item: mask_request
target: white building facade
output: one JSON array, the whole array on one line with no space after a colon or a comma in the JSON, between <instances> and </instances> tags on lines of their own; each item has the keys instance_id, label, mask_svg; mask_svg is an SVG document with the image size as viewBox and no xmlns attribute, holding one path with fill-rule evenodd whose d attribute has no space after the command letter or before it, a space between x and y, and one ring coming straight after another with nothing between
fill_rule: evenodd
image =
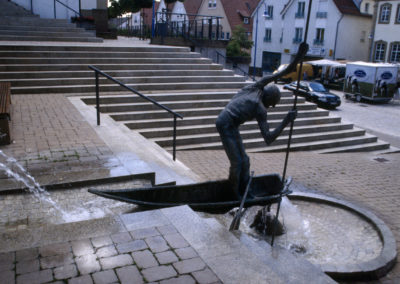
<instances>
[{"instance_id":1,"label":"white building facade","mask_svg":"<svg viewBox=\"0 0 400 284\"><path fill-rule=\"evenodd\" d=\"M372 26L372 15L359 12L363 1L346 0L346 6L338 5L344 1L326 0L316 0L312 3L307 40L310 48L306 59L310 60L322 58L331 59L344 59L353 61L360 60L368 60L369 37ZM271 72L281 64L288 63L292 60L298 49L299 44L304 41L309 1L303 0L275 1L271 0L262 0L253 15L254 22L253 35L254 46L252 52L252 64L258 71ZM269 14L273 10L272 19Z\"/></svg>"},{"instance_id":2,"label":"white building facade","mask_svg":"<svg viewBox=\"0 0 400 284\"><path fill-rule=\"evenodd\" d=\"M381 62L400 63L400 0L395 0L393 1L378 1L377 3L375 28L373 42L371 51L371 61L376 62Z\"/></svg>"}]
</instances>

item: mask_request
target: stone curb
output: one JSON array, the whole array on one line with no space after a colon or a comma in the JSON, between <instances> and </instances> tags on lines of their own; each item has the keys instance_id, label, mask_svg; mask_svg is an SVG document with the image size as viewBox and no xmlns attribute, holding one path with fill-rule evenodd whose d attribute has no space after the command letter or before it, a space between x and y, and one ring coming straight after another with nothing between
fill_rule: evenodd
<instances>
[{"instance_id":1,"label":"stone curb","mask_svg":"<svg viewBox=\"0 0 400 284\"><path fill-rule=\"evenodd\" d=\"M71 182L57 183L42 185L42 187L47 191L52 190L69 189L67 188L77 187L92 186L102 184L110 183L127 181L137 179L145 179L149 180L154 187L155 183L155 172L150 172L148 173L136 174L120 176L112 177L107 177L87 180L69 181ZM0 195L5 194L12 194L19 193L23 192L26 188L22 187L14 188L0 190Z\"/></svg>"},{"instance_id":2,"label":"stone curb","mask_svg":"<svg viewBox=\"0 0 400 284\"><path fill-rule=\"evenodd\" d=\"M347 201L337 199L318 194L301 192L295 192L288 196L289 199L293 199L311 201L332 205L354 212L367 221L375 228L379 235L383 244L383 247L380 255L372 260L356 264L345 264L340 266L325 265L321 265L321 269L332 278L340 280L365 280L378 279L386 275L391 268L395 265L397 256L396 240L388 226L374 214Z\"/></svg>"}]
</instances>

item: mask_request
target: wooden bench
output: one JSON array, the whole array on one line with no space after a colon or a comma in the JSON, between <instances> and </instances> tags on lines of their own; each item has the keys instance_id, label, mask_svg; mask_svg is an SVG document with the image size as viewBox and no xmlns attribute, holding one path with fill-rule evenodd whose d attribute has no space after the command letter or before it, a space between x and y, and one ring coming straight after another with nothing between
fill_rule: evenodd
<instances>
[{"instance_id":1,"label":"wooden bench","mask_svg":"<svg viewBox=\"0 0 400 284\"><path fill-rule=\"evenodd\" d=\"M0 145L4 145L12 143L11 142L10 124L11 116L11 86L10 82L0 82Z\"/></svg>"}]
</instances>

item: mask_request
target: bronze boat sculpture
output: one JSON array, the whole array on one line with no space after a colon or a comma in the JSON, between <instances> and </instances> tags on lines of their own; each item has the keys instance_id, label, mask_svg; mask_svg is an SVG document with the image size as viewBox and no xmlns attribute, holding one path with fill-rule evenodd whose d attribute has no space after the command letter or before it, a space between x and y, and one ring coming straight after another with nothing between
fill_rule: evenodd
<instances>
[{"instance_id":1,"label":"bronze boat sculpture","mask_svg":"<svg viewBox=\"0 0 400 284\"><path fill-rule=\"evenodd\" d=\"M237 199L228 180L218 180L200 183L181 185L172 185L130 189L112 190L105 190L89 189L89 192L104 197L116 200L130 203L145 207L154 208L160 208L187 205L193 209L198 211L213 212L225 212L240 205L241 200ZM249 207L257 205L261 206L279 202L280 196L285 196L291 193L283 183L279 174L268 174L253 177L250 187L250 197L245 200L244 207Z\"/></svg>"}]
</instances>

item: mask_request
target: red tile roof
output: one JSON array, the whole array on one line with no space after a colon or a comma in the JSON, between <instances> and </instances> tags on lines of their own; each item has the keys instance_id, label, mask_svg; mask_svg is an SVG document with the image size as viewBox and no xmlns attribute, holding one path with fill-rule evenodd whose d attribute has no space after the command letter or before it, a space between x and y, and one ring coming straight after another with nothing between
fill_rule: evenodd
<instances>
[{"instance_id":1,"label":"red tile roof","mask_svg":"<svg viewBox=\"0 0 400 284\"><path fill-rule=\"evenodd\" d=\"M232 30L237 26L241 24L248 32L252 32L252 20L250 17L260 0L221 0L222 4L224 8L227 19L230 25ZM243 24L243 17L249 17L249 24Z\"/></svg>"},{"instance_id":2,"label":"red tile roof","mask_svg":"<svg viewBox=\"0 0 400 284\"><path fill-rule=\"evenodd\" d=\"M191 14L195 15L197 14L200 7L202 3L202 0L185 0L183 3L187 14ZM189 17L191 20L195 17Z\"/></svg>"},{"instance_id":3,"label":"red tile roof","mask_svg":"<svg viewBox=\"0 0 400 284\"><path fill-rule=\"evenodd\" d=\"M353 15L358 16L364 16L371 17L371 15L361 13L360 11L352 0L333 0L339 11L343 14Z\"/></svg>"}]
</instances>

